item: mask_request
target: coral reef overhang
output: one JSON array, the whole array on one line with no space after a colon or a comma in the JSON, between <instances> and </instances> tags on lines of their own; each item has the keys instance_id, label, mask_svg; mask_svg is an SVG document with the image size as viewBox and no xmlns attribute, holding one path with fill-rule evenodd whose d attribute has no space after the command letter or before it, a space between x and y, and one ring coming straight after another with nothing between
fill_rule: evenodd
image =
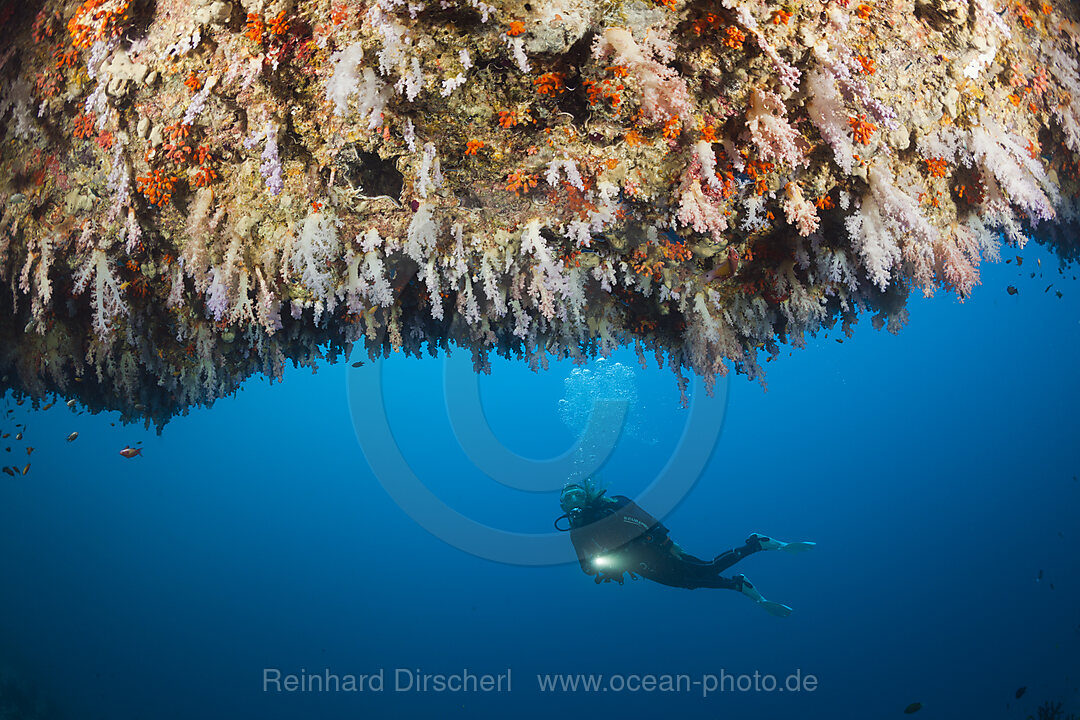
<instances>
[{"instance_id":1,"label":"coral reef overhang","mask_svg":"<svg viewBox=\"0 0 1080 720\"><path fill-rule=\"evenodd\" d=\"M566 0L495 1L115 0L17 2L0 1L0 388L39 399L53 392L154 423L232 392L254 372L279 379L288 362L307 365L357 349L374 356L467 348L482 371L492 352L543 366L549 358L585 359L630 344L674 369L685 387L684 368L709 380L732 366L755 377L760 355L865 313L894 332L903 324L910 291L972 293L981 260L996 260L1002 242L1023 246L1034 230L1066 261L1076 257L1076 235L1048 230L1076 221L1080 151L1080 28L1074 3L977 0L604 1Z\"/></svg>"}]
</instances>

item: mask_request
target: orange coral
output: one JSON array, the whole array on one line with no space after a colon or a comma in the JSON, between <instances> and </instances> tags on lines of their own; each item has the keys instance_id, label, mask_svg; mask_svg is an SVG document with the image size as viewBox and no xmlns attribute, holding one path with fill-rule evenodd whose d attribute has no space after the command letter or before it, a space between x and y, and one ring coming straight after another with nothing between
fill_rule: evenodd
<instances>
[{"instance_id":1,"label":"orange coral","mask_svg":"<svg viewBox=\"0 0 1080 720\"><path fill-rule=\"evenodd\" d=\"M858 117L849 117L849 123L853 132L855 142L863 144L869 144L872 135L877 130L877 126L867 121L865 114Z\"/></svg>"},{"instance_id":2,"label":"orange coral","mask_svg":"<svg viewBox=\"0 0 1080 720\"><path fill-rule=\"evenodd\" d=\"M933 177L937 177L942 178L946 176L948 168L947 162L943 159L925 159L924 162L926 163L928 173Z\"/></svg>"},{"instance_id":3,"label":"orange coral","mask_svg":"<svg viewBox=\"0 0 1080 720\"><path fill-rule=\"evenodd\" d=\"M71 67L76 67L79 59L79 52L73 48L65 50L63 47L59 47L53 52L53 56L56 60L55 66L58 70L66 66Z\"/></svg>"},{"instance_id":4,"label":"orange coral","mask_svg":"<svg viewBox=\"0 0 1080 720\"><path fill-rule=\"evenodd\" d=\"M872 11L872 6L864 3L857 6L856 11L856 15L861 19L867 19Z\"/></svg>"},{"instance_id":5,"label":"orange coral","mask_svg":"<svg viewBox=\"0 0 1080 720\"><path fill-rule=\"evenodd\" d=\"M667 259L679 261L685 261L690 260L693 256L692 252L684 241L674 242L670 242L663 239L660 243L660 249L663 256Z\"/></svg>"},{"instance_id":6,"label":"orange coral","mask_svg":"<svg viewBox=\"0 0 1080 720\"><path fill-rule=\"evenodd\" d=\"M193 157L194 163L198 165L205 165L211 156L209 148L205 145L201 145L195 149Z\"/></svg>"},{"instance_id":7,"label":"orange coral","mask_svg":"<svg viewBox=\"0 0 1080 720\"><path fill-rule=\"evenodd\" d=\"M780 24L787 24L792 14L792 13L779 9L773 12L772 20L773 24L779 25Z\"/></svg>"},{"instance_id":8,"label":"orange coral","mask_svg":"<svg viewBox=\"0 0 1080 720\"><path fill-rule=\"evenodd\" d=\"M722 198L727 199L731 198L734 194L735 188L735 183L734 174L729 171L719 171L714 174L715 176L722 185L721 190L720 190Z\"/></svg>"},{"instance_id":9,"label":"orange coral","mask_svg":"<svg viewBox=\"0 0 1080 720\"><path fill-rule=\"evenodd\" d=\"M276 17L270 19L266 26L269 30L272 37L281 37L287 33L289 26L289 22L286 18L286 13L283 9Z\"/></svg>"},{"instance_id":10,"label":"orange coral","mask_svg":"<svg viewBox=\"0 0 1080 720\"><path fill-rule=\"evenodd\" d=\"M583 86L585 87L588 101L590 105L594 105L601 101L601 99L605 98L611 101L613 107L617 107L620 103L622 98L619 93L626 87L621 83L618 83L607 77L599 83L589 80L584 81ZM612 66L609 70L617 70L623 66Z\"/></svg>"},{"instance_id":11,"label":"orange coral","mask_svg":"<svg viewBox=\"0 0 1080 720\"><path fill-rule=\"evenodd\" d=\"M54 36L56 29L60 24L61 19L58 13L54 12L50 14L43 9L37 13L32 28L32 36L35 43L43 43L46 39L50 39Z\"/></svg>"},{"instance_id":12,"label":"orange coral","mask_svg":"<svg viewBox=\"0 0 1080 720\"><path fill-rule=\"evenodd\" d=\"M468 155L477 155L479 150L484 147L485 143L483 141L475 139L471 139L467 142L465 154Z\"/></svg>"},{"instance_id":13,"label":"orange coral","mask_svg":"<svg viewBox=\"0 0 1080 720\"><path fill-rule=\"evenodd\" d=\"M750 178L755 180L755 192L759 195L765 194L769 189L768 174L774 171L775 165L770 162L758 160L751 160L746 163L745 172Z\"/></svg>"},{"instance_id":14,"label":"orange coral","mask_svg":"<svg viewBox=\"0 0 1080 720\"><path fill-rule=\"evenodd\" d=\"M169 175L162 169L152 170L149 176L137 178L137 190L144 195L150 203L163 207L170 201L174 186L178 179L176 176Z\"/></svg>"},{"instance_id":15,"label":"orange coral","mask_svg":"<svg viewBox=\"0 0 1080 720\"><path fill-rule=\"evenodd\" d=\"M584 83L589 104L594 105L599 100L603 93L601 87L596 83L590 80L586 80Z\"/></svg>"},{"instance_id":16,"label":"orange coral","mask_svg":"<svg viewBox=\"0 0 1080 720\"><path fill-rule=\"evenodd\" d=\"M725 36L722 41L725 46L736 49L741 48L746 37L745 33L733 26L728 26L725 30Z\"/></svg>"},{"instance_id":17,"label":"orange coral","mask_svg":"<svg viewBox=\"0 0 1080 720\"><path fill-rule=\"evenodd\" d=\"M565 91L563 84L563 77L561 73L553 72L549 72L543 74L533 81L539 94L546 94L555 95Z\"/></svg>"},{"instance_id":18,"label":"orange coral","mask_svg":"<svg viewBox=\"0 0 1080 720\"><path fill-rule=\"evenodd\" d=\"M347 7L336 3L331 10L331 22L336 25L340 25L345 23L349 16L349 11Z\"/></svg>"},{"instance_id":19,"label":"orange coral","mask_svg":"<svg viewBox=\"0 0 1080 720\"><path fill-rule=\"evenodd\" d=\"M501 110L499 113L499 124L504 128L510 128L518 124L518 121L515 112L510 110Z\"/></svg>"},{"instance_id":20,"label":"orange coral","mask_svg":"<svg viewBox=\"0 0 1080 720\"><path fill-rule=\"evenodd\" d=\"M508 175L506 189L508 191L513 191L515 195L521 195L537 185L537 177L534 173L532 176L521 171L514 171Z\"/></svg>"},{"instance_id":21,"label":"orange coral","mask_svg":"<svg viewBox=\"0 0 1080 720\"><path fill-rule=\"evenodd\" d=\"M130 0L86 0L77 10L67 24L68 31L76 48L88 48L98 41L117 36L122 32L122 23L129 19Z\"/></svg>"},{"instance_id":22,"label":"orange coral","mask_svg":"<svg viewBox=\"0 0 1080 720\"><path fill-rule=\"evenodd\" d=\"M81 113L75 117L73 122L74 128L73 134L75 138L84 139L89 138L95 134L94 126L95 122L95 118L93 114Z\"/></svg>"},{"instance_id":23,"label":"orange coral","mask_svg":"<svg viewBox=\"0 0 1080 720\"><path fill-rule=\"evenodd\" d=\"M35 92L41 98L48 98L57 95L59 91L59 83L62 78L54 70L45 70L37 75L35 79Z\"/></svg>"},{"instance_id":24,"label":"orange coral","mask_svg":"<svg viewBox=\"0 0 1080 720\"><path fill-rule=\"evenodd\" d=\"M662 133L665 138L669 139L677 139L681 131L681 124L678 118L672 117L665 122Z\"/></svg>"},{"instance_id":25,"label":"orange coral","mask_svg":"<svg viewBox=\"0 0 1080 720\"><path fill-rule=\"evenodd\" d=\"M199 78L197 73L192 71L184 81L184 84L193 92L197 92L202 89L203 81Z\"/></svg>"},{"instance_id":26,"label":"orange coral","mask_svg":"<svg viewBox=\"0 0 1080 720\"><path fill-rule=\"evenodd\" d=\"M523 34L525 31L525 26L523 22L515 20L511 22L506 34L513 37Z\"/></svg>"},{"instance_id":27,"label":"orange coral","mask_svg":"<svg viewBox=\"0 0 1080 720\"><path fill-rule=\"evenodd\" d=\"M862 67L863 74L872 75L876 72L875 59L860 54L856 59Z\"/></svg>"},{"instance_id":28,"label":"orange coral","mask_svg":"<svg viewBox=\"0 0 1080 720\"><path fill-rule=\"evenodd\" d=\"M650 263L648 259L648 246L640 246L631 253L631 265L636 273L640 275L653 277L655 281L660 281L662 277L662 271L665 264L663 260L657 260Z\"/></svg>"},{"instance_id":29,"label":"orange coral","mask_svg":"<svg viewBox=\"0 0 1080 720\"><path fill-rule=\"evenodd\" d=\"M210 185L213 181L217 179L218 175L212 168L204 166L200 168L193 178L191 183L196 187L202 187Z\"/></svg>"},{"instance_id":30,"label":"orange coral","mask_svg":"<svg viewBox=\"0 0 1080 720\"><path fill-rule=\"evenodd\" d=\"M702 17L695 19L692 25L692 29L695 35L701 36L708 29L713 29L719 27L720 19L715 13L709 12Z\"/></svg>"},{"instance_id":31,"label":"orange coral","mask_svg":"<svg viewBox=\"0 0 1080 720\"><path fill-rule=\"evenodd\" d=\"M1026 7L1021 4L1017 4L1016 9L1018 15L1025 28L1032 28L1034 24L1034 21Z\"/></svg>"},{"instance_id":32,"label":"orange coral","mask_svg":"<svg viewBox=\"0 0 1080 720\"><path fill-rule=\"evenodd\" d=\"M635 129L631 129L625 134L624 139L629 146L635 146L645 143L645 138Z\"/></svg>"},{"instance_id":33,"label":"orange coral","mask_svg":"<svg viewBox=\"0 0 1080 720\"><path fill-rule=\"evenodd\" d=\"M248 13L246 19L246 25L245 36L258 44L262 43L265 27L261 18L256 13Z\"/></svg>"},{"instance_id":34,"label":"orange coral","mask_svg":"<svg viewBox=\"0 0 1080 720\"><path fill-rule=\"evenodd\" d=\"M192 152L191 146L178 141L177 143L168 143L164 144L163 148L166 158L178 164L184 164L191 158Z\"/></svg>"},{"instance_id":35,"label":"orange coral","mask_svg":"<svg viewBox=\"0 0 1080 720\"><path fill-rule=\"evenodd\" d=\"M175 123L164 128L164 134L171 140L175 142L188 137L190 133L191 125L179 123Z\"/></svg>"}]
</instances>

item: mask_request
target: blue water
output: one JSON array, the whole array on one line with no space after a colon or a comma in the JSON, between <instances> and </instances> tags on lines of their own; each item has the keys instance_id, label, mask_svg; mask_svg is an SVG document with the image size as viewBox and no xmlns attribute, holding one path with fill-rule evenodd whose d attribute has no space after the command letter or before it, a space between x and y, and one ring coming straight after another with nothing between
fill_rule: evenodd
<instances>
[{"instance_id":1,"label":"blue water","mask_svg":"<svg viewBox=\"0 0 1080 720\"><path fill-rule=\"evenodd\" d=\"M24 463L27 442L35 447L27 477L0 476L0 669L55 705L62 716L82 719L552 717L837 718L900 718L908 703L922 702L917 718L1025 718L1047 699L1080 713L1080 580L1074 555L1080 533L1079 433L1080 286L1040 249L1031 247L1023 265L987 265L975 296L961 305L952 295L912 300L910 325L898 336L872 330L866 316L849 340L834 331L768 364L768 390L739 376L727 382L722 430L704 449L708 462L690 492L663 521L686 549L708 558L758 532L819 543L807 554L758 553L737 566L770 598L795 607L792 617L778 620L730 590L678 590L641 581L597 586L573 564L530 566L494 562L463 551L429 533L393 501L367 462L389 452L358 438L349 396L380 381L384 395L352 395L355 404L385 416L410 472L461 515L505 532L545 534L558 514L557 491L527 493L495 483L476 467L502 451L527 460L557 457L576 441L557 411L572 366L555 362L546 373L501 360L478 382L483 414L494 435L471 460L449 422L443 359L390 358L379 367L342 365L288 372L282 385L253 380L237 396L173 421L161 435L57 406L44 412L18 406L10 421L27 422L26 440L0 456ZM633 369L645 425L624 433L599 474L613 493L635 495L647 487L678 449L687 419L669 370L640 369L632 351L613 359ZM791 691L633 692L616 687L643 675L684 675L690 680L755 674L815 680ZM510 692L396 692L397 671L510 675ZM384 690L345 693L266 691L264 674L384 674ZM537 674L587 673L620 678L607 692L541 693ZM451 382L461 382L465 352L450 358ZM124 460L117 450L142 442L143 456Z\"/></svg>"}]
</instances>

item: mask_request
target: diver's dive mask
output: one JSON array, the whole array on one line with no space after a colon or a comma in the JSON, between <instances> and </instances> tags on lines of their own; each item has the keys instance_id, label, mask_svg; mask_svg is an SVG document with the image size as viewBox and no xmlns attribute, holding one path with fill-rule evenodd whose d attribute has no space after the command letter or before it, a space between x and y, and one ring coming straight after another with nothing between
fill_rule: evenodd
<instances>
[{"instance_id":1,"label":"diver's dive mask","mask_svg":"<svg viewBox=\"0 0 1080 720\"><path fill-rule=\"evenodd\" d=\"M575 483L568 483L563 489L560 498L560 506L567 515L572 517L581 513L585 508L588 498L588 494L583 486Z\"/></svg>"}]
</instances>

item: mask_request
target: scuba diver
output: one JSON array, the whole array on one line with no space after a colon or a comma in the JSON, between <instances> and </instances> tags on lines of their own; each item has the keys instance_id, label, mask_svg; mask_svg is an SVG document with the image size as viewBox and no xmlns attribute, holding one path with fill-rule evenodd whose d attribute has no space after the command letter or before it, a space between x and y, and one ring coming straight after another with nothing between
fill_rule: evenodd
<instances>
[{"instance_id":1,"label":"scuba diver","mask_svg":"<svg viewBox=\"0 0 1080 720\"><path fill-rule=\"evenodd\" d=\"M590 479L581 483L567 483L562 490L560 504L565 514L556 519L555 526L559 531L568 531L583 571L592 576L597 584L615 581L622 586L626 572L636 581L638 573L650 580L669 586L688 588L724 588L741 592L774 616L787 617L793 610L788 606L766 600L746 577L740 574L727 579L719 574L749 555L762 550L779 550L791 553L803 552L816 546L813 542L784 542L758 534L752 534L743 546L726 551L709 562L691 555L671 539L667 528L625 496L605 497L606 490L600 491ZM569 527L560 527L559 520L567 518Z\"/></svg>"}]
</instances>

